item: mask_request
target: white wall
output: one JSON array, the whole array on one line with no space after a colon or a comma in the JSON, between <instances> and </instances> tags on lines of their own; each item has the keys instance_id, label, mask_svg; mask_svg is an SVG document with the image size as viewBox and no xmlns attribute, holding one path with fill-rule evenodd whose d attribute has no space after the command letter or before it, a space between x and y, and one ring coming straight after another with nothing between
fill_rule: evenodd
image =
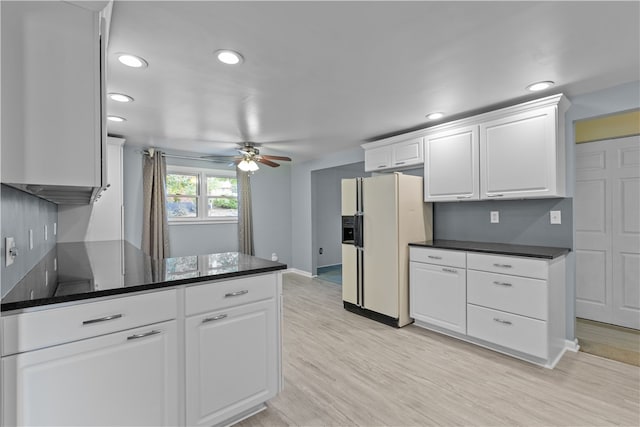
<instances>
[{"instance_id":1,"label":"white wall","mask_svg":"<svg viewBox=\"0 0 640 427\"><path fill-rule=\"evenodd\" d=\"M355 164L319 170L311 172L312 188L312 198L313 234L314 246L313 251L317 266L320 267L341 264L342 247L341 242L341 179L369 176L364 171L364 163L360 162ZM321 247L324 253L318 253Z\"/></svg>"},{"instance_id":2,"label":"white wall","mask_svg":"<svg viewBox=\"0 0 640 427\"><path fill-rule=\"evenodd\" d=\"M254 243L256 256L269 259L274 251L278 254L280 261L287 264L291 262L291 207L290 186L291 166L284 164L277 168L263 166L251 177L254 226ZM170 256L180 256L224 252L238 250L237 223L215 224L169 225ZM123 162L124 168L124 231L125 239L140 249L142 236L142 156L140 147L129 147L125 145ZM224 165L203 161L167 158L168 165L230 170ZM193 153L175 153L182 155L195 157L200 155Z\"/></svg>"}]
</instances>

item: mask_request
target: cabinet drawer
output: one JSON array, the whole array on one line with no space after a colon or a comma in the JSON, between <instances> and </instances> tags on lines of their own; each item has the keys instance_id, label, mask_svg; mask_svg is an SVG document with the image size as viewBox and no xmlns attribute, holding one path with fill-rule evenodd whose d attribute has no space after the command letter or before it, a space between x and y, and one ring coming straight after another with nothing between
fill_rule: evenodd
<instances>
[{"instance_id":1,"label":"cabinet drawer","mask_svg":"<svg viewBox=\"0 0 640 427\"><path fill-rule=\"evenodd\" d=\"M548 355L547 344L547 322L478 306L471 304L467 304L467 335L505 347L541 358L546 359Z\"/></svg>"},{"instance_id":2,"label":"cabinet drawer","mask_svg":"<svg viewBox=\"0 0 640 427\"><path fill-rule=\"evenodd\" d=\"M507 274L542 279L547 279L548 265L546 261L532 258L497 255L493 255L477 253L468 253L467 262L467 268L477 270Z\"/></svg>"},{"instance_id":3,"label":"cabinet drawer","mask_svg":"<svg viewBox=\"0 0 640 427\"><path fill-rule=\"evenodd\" d=\"M449 266L462 268L466 268L466 253L463 251L458 251L434 249L411 246L410 249L410 261L420 262L445 266Z\"/></svg>"},{"instance_id":4,"label":"cabinet drawer","mask_svg":"<svg viewBox=\"0 0 640 427\"><path fill-rule=\"evenodd\" d=\"M77 305L7 316L2 318L4 331L2 350L2 356L74 341L159 322L176 318L176 289L171 289L95 302L81 303Z\"/></svg>"},{"instance_id":5,"label":"cabinet drawer","mask_svg":"<svg viewBox=\"0 0 640 427\"><path fill-rule=\"evenodd\" d=\"M547 321L547 281L534 279L470 270L467 273L467 302L474 304Z\"/></svg>"},{"instance_id":6,"label":"cabinet drawer","mask_svg":"<svg viewBox=\"0 0 640 427\"><path fill-rule=\"evenodd\" d=\"M276 295L276 274L267 274L242 278L221 282L211 282L199 285L192 286L186 289L186 301L185 314L188 316L205 312L275 297Z\"/></svg>"}]
</instances>

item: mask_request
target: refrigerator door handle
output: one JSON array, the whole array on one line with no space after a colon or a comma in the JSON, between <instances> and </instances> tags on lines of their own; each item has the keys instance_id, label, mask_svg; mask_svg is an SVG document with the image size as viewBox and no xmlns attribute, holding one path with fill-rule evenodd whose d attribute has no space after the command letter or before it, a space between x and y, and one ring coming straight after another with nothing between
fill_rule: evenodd
<instances>
[{"instance_id":1,"label":"refrigerator door handle","mask_svg":"<svg viewBox=\"0 0 640 427\"><path fill-rule=\"evenodd\" d=\"M364 243L363 240L363 213L359 212L354 215L354 245L358 248L363 248Z\"/></svg>"}]
</instances>

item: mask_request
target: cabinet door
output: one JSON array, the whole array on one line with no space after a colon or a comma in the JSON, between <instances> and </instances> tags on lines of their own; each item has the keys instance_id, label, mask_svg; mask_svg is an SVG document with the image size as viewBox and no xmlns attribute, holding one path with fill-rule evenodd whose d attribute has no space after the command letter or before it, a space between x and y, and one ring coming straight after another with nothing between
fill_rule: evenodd
<instances>
[{"instance_id":1,"label":"cabinet door","mask_svg":"<svg viewBox=\"0 0 640 427\"><path fill-rule=\"evenodd\" d=\"M404 167L412 165L418 165L423 163L423 137L415 138L405 141L396 143L392 145L392 163L393 167Z\"/></svg>"},{"instance_id":2,"label":"cabinet door","mask_svg":"<svg viewBox=\"0 0 640 427\"><path fill-rule=\"evenodd\" d=\"M411 262L410 267L410 316L416 320L421 321L462 334L466 334L466 269Z\"/></svg>"},{"instance_id":3,"label":"cabinet door","mask_svg":"<svg viewBox=\"0 0 640 427\"><path fill-rule=\"evenodd\" d=\"M563 147L557 146L556 105L535 110L512 115L489 122L480 125L480 153L481 199L502 198L562 197L564 190L560 184L565 181L559 171L564 169Z\"/></svg>"},{"instance_id":4,"label":"cabinet door","mask_svg":"<svg viewBox=\"0 0 640 427\"><path fill-rule=\"evenodd\" d=\"M215 425L231 418L275 396L278 389L277 332L276 301L273 299L192 317L186 319L186 425Z\"/></svg>"},{"instance_id":5,"label":"cabinet door","mask_svg":"<svg viewBox=\"0 0 640 427\"><path fill-rule=\"evenodd\" d=\"M379 170L390 168L392 166L391 151L391 146L385 146L381 147L370 149L365 150L365 171L369 172Z\"/></svg>"},{"instance_id":6,"label":"cabinet door","mask_svg":"<svg viewBox=\"0 0 640 427\"><path fill-rule=\"evenodd\" d=\"M139 425L168 426L178 425L178 393L176 321L171 321L135 329L7 357L2 359L3 395L3 425L88 426L92 425L129 426Z\"/></svg>"},{"instance_id":7,"label":"cabinet door","mask_svg":"<svg viewBox=\"0 0 640 427\"><path fill-rule=\"evenodd\" d=\"M2 103L8 108L3 108L2 135L2 182L16 184L33 184L90 187L101 186L102 129L101 94L100 25L98 13L61 1L45 2L2 2L2 37L12 42L2 44Z\"/></svg>"},{"instance_id":8,"label":"cabinet door","mask_svg":"<svg viewBox=\"0 0 640 427\"><path fill-rule=\"evenodd\" d=\"M442 201L478 200L479 196L479 173L478 126L470 126L425 136L425 160L424 167L425 189L425 202Z\"/></svg>"}]
</instances>

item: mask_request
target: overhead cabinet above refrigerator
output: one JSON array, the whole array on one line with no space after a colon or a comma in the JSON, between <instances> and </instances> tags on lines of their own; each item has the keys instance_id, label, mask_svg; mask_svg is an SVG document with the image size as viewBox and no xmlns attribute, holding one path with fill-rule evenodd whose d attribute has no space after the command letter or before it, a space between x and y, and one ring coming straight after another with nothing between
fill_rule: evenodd
<instances>
[{"instance_id":1,"label":"overhead cabinet above refrigerator","mask_svg":"<svg viewBox=\"0 0 640 427\"><path fill-rule=\"evenodd\" d=\"M368 178L342 179L342 215L343 233L342 256L343 273L342 282L344 308L393 326L400 327L413 322L409 315L408 278L408 243L432 239L432 204L423 202L423 183L421 177L393 173Z\"/></svg>"}]
</instances>

